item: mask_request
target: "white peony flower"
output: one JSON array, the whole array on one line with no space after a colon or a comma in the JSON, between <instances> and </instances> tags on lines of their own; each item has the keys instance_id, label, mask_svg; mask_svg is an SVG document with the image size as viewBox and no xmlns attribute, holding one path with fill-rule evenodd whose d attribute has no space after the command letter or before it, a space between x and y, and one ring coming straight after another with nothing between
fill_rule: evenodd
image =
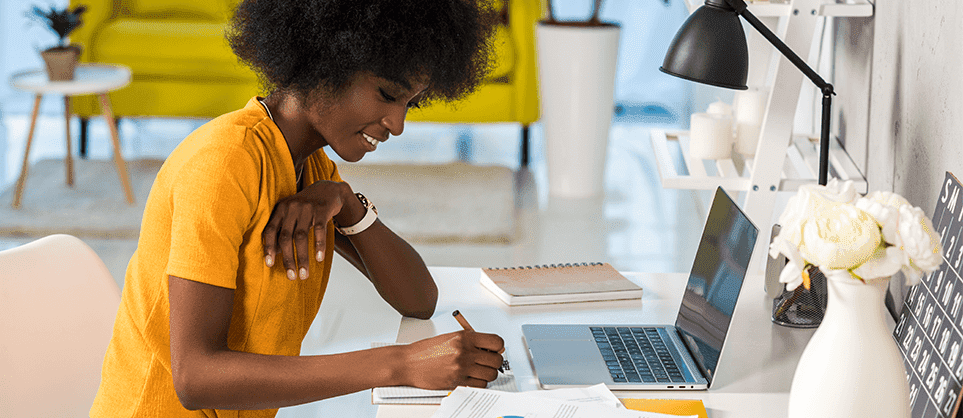
<instances>
[{"instance_id":1,"label":"white peony flower","mask_svg":"<svg viewBox=\"0 0 963 418\"><path fill-rule=\"evenodd\" d=\"M770 246L770 256L784 255L789 259L779 278L790 291L802 284L802 271L810 265L815 265L827 276L837 274L864 280L887 278L899 271L904 273L907 285L914 285L920 281L923 273L937 270L943 261L940 240L930 220L920 208L912 206L903 196L889 192L875 192L858 199L852 182L842 183L834 179L826 186L804 185L789 201L779 219L782 229Z\"/></svg>"},{"instance_id":2,"label":"white peony flower","mask_svg":"<svg viewBox=\"0 0 963 418\"><path fill-rule=\"evenodd\" d=\"M853 203L858 196L853 181L849 180L841 183L838 179L832 178L820 193L823 198L840 203Z\"/></svg>"},{"instance_id":3,"label":"white peony flower","mask_svg":"<svg viewBox=\"0 0 963 418\"><path fill-rule=\"evenodd\" d=\"M896 245L898 224L898 211L901 206L911 206L907 200L900 195L890 192L883 192L877 191L869 194L866 197L857 199L855 204L857 208L861 209L871 214L881 226L884 240L888 243Z\"/></svg>"},{"instance_id":4,"label":"white peony flower","mask_svg":"<svg viewBox=\"0 0 963 418\"><path fill-rule=\"evenodd\" d=\"M849 204L833 204L816 209L812 217L806 221L803 228L803 244L800 248L800 252L806 260L822 269L851 269L871 259L881 243L881 236L879 226L871 215Z\"/></svg>"},{"instance_id":5,"label":"white peony flower","mask_svg":"<svg viewBox=\"0 0 963 418\"><path fill-rule=\"evenodd\" d=\"M865 280L889 277L902 269L904 256L902 250L893 246L880 245L874 253L871 259L852 269L852 273L856 276Z\"/></svg>"},{"instance_id":6,"label":"white peony flower","mask_svg":"<svg viewBox=\"0 0 963 418\"><path fill-rule=\"evenodd\" d=\"M922 272L929 272L937 270L943 261L941 243L938 235L934 229L932 224L920 208L907 205L899 207L899 225L898 234L902 250L909 259L909 263L906 263L910 270L906 277L908 282L912 280L913 284L918 282Z\"/></svg>"},{"instance_id":7,"label":"white peony flower","mask_svg":"<svg viewBox=\"0 0 963 418\"><path fill-rule=\"evenodd\" d=\"M790 198L785 209L778 219L781 226L780 236L798 247L802 241L802 226L805 221L812 218L815 210L824 206L839 203L851 203L855 201L857 195L852 181L840 182L836 179L832 179L827 185L809 184L800 186L796 194Z\"/></svg>"},{"instance_id":8,"label":"white peony flower","mask_svg":"<svg viewBox=\"0 0 963 418\"><path fill-rule=\"evenodd\" d=\"M780 282L787 283L786 287L790 289L794 289L802 283L802 275L803 267L807 264L805 259L801 255L795 245L780 236L776 236L770 246L770 256L774 258L782 254L786 256L788 260L780 275Z\"/></svg>"},{"instance_id":9,"label":"white peony flower","mask_svg":"<svg viewBox=\"0 0 963 418\"><path fill-rule=\"evenodd\" d=\"M789 260L780 275L780 282L786 283L786 290L793 290L803 283L802 273L803 269L801 266Z\"/></svg>"}]
</instances>

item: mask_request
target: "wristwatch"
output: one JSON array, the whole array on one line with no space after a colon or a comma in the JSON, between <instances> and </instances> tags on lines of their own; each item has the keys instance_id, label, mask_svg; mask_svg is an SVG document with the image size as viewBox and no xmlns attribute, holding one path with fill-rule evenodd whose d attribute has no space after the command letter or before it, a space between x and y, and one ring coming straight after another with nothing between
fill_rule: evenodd
<instances>
[{"instance_id":1,"label":"wristwatch","mask_svg":"<svg viewBox=\"0 0 963 418\"><path fill-rule=\"evenodd\" d=\"M353 225L344 227L336 226L337 231L343 235L346 236L354 235L362 232L372 225L377 218L377 210L373 203L369 200L361 193L355 193L355 195L366 209L366 212L364 216L360 221Z\"/></svg>"}]
</instances>

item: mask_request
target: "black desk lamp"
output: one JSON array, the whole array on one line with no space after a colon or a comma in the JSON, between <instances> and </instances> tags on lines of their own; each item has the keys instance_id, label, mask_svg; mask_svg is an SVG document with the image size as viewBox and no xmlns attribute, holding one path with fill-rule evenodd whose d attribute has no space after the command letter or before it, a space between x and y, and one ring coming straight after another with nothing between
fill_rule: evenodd
<instances>
[{"instance_id":1,"label":"black desk lamp","mask_svg":"<svg viewBox=\"0 0 963 418\"><path fill-rule=\"evenodd\" d=\"M745 90L748 73L748 48L744 32L738 17L741 16L770 42L776 49L801 71L821 90L823 94L821 132L819 155L819 185L826 185L828 180L828 160L831 117L831 100L834 93L833 86L824 80L748 10L744 0L705 0L705 4L690 15L678 32L670 45L660 71L688 80L725 88ZM820 325L827 303L825 280L822 274L813 274L812 279L812 292L800 286L793 291L786 291L774 300L773 322L784 326L811 328Z\"/></svg>"},{"instance_id":2,"label":"black desk lamp","mask_svg":"<svg viewBox=\"0 0 963 418\"><path fill-rule=\"evenodd\" d=\"M705 5L696 10L685 22L671 43L660 70L665 73L688 80L725 88L745 90L748 73L748 48L744 32L738 17L741 16L760 33L783 55L809 78L822 92L822 118L819 160L819 184L827 185L829 142L831 115L831 98L834 94L833 86L824 80L747 9L746 3L742 0L705 0Z\"/></svg>"}]
</instances>

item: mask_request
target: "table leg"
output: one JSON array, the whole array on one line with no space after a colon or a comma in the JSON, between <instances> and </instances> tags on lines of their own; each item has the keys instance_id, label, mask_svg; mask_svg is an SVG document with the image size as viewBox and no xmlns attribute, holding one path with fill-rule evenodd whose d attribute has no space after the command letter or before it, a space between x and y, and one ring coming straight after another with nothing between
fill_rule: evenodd
<instances>
[{"instance_id":1,"label":"table leg","mask_svg":"<svg viewBox=\"0 0 963 418\"><path fill-rule=\"evenodd\" d=\"M65 159L66 169L66 184L72 187L74 184L74 175L72 155L72 140L70 127L71 117L71 99L69 95L64 95L65 115L66 137L66 155Z\"/></svg>"},{"instance_id":2,"label":"table leg","mask_svg":"<svg viewBox=\"0 0 963 418\"><path fill-rule=\"evenodd\" d=\"M134 198L125 162L122 157L118 131L107 93L98 94L103 115L110 130L114 152L114 158L118 174L123 186L127 201L130 205L134 203Z\"/></svg>"},{"instance_id":3,"label":"table leg","mask_svg":"<svg viewBox=\"0 0 963 418\"><path fill-rule=\"evenodd\" d=\"M42 97L42 94L36 94L34 105L32 112L28 135L25 147L23 163L20 176L17 181L14 199L11 206L15 209L19 209L21 205L22 195L29 167L29 155L32 143L32 141Z\"/></svg>"}]
</instances>

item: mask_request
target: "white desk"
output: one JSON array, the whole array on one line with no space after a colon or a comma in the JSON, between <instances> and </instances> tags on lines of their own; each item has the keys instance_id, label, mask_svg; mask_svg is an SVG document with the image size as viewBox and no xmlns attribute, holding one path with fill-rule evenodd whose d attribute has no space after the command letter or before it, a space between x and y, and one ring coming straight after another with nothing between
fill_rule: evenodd
<instances>
[{"instance_id":1,"label":"white desk","mask_svg":"<svg viewBox=\"0 0 963 418\"><path fill-rule=\"evenodd\" d=\"M629 278L645 289L643 301L623 301L508 307L478 284L480 270L473 268L432 267L431 271L439 287L439 303L432 320L402 319L397 342L408 342L461 329L449 313L456 309L460 310L477 331L497 333L505 339L507 355L522 391L538 389L521 335L521 325L527 323L608 323L617 324L674 323L688 274L625 274ZM714 383L709 391L678 391L614 392L621 398L678 398L703 400L710 418L769 418L786 416L789 390L797 362L813 331L787 328L771 324L771 301L761 289L750 288L753 283L762 283L761 279L746 278L748 285L742 290ZM392 406L378 407L377 418L412 417L430 417L438 406Z\"/></svg>"}]
</instances>

